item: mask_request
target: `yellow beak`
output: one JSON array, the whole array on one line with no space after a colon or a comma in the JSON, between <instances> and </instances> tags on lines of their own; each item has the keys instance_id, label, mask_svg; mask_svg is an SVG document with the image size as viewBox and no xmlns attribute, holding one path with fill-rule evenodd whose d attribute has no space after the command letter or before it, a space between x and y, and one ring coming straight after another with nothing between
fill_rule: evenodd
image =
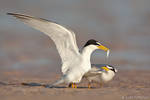
<instances>
[{"instance_id":1,"label":"yellow beak","mask_svg":"<svg viewBox=\"0 0 150 100\"><path fill-rule=\"evenodd\" d=\"M108 71L110 70L108 68L104 66L104 67L101 68L105 70Z\"/></svg>"},{"instance_id":2,"label":"yellow beak","mask_svg":"<svg viewBox=\"0 0 150 100\"><path fill-rule=\"evenodd\" d=\"M96 47L98 47L98 48L107 52L109 49L102 45Z\"/></svg>"},{"instance_id":3,"label":"yellow beak","mask_svg":"<svg viewBox=\"0 0 150 100\"><path fill-rule=\"evenodd\" d=\"M105 51L106 53L107 51L107 57L108 57L110 52L109 49L102 45L96 47L98 47L98 48Z\"/></svg>"}]
</instances>

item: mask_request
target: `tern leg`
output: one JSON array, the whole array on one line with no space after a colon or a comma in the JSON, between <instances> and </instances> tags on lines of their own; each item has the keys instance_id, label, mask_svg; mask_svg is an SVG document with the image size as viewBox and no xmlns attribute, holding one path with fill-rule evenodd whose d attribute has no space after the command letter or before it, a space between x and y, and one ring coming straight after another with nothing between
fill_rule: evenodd
<instances>
[{"instance_id":1,"label":"tern leg","mask_svg":"<svg viewBox=\"0 0 150 100\"><path fill-rule=\"evenodd\" d=\"M89 90L91 87L91 83L89 81L88 86Z\"/></svg>"},{"instance_id":2,"label":"tern leg","mask_svg":"<svg viewBox=\"0 0 150 100\"><path fill-rule=\"evenodd\" d=\"M76 83L71 83L67 86L73 88L77 88L77 87Z\"/></svg>"},{"instance_id":3,"label":"tern leg","mask_svg":"<svg viewBox=\"0 0 150 100\"><path fill-rule=\"evenodd\" d=\"M74 88L77 88L77 86L75 82L74 84Z\"/></svg>"},{"instance_id":4,"label":"tern leg","mask_svg":"<svg viewBox=\"0 0 150 100\"><path fill-rule=\"evenodd\" d=\"M71 87L74 88L74 83L71 83Z\"/></svg>"},{"instance_id":5,"label":"tern leg","mask_svg":"<svg viewBox=\"0 0 150 100\"><path fill-rule=\"evenodd\" d=\"M70 83L68 87L74 88L78 88L77 87L76 83Z\"/></svg>"}]
</instances>

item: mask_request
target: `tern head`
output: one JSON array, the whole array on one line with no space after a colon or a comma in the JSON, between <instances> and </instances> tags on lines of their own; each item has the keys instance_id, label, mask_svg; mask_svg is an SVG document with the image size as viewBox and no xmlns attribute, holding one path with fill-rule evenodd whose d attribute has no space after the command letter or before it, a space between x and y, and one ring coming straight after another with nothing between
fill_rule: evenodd
<instances>
[{"instance_id":1,"label":"tern head","mask_svg":"<svg viewBox=\"0 0 150 100\"><path fill-rule=\"evenodd\" d=\"M89 39L91 40L88 40L86 44L85 43L84 47L91 46L93 46L93 48L102 50L106 52L107 52L107 58L109 55L109 49L101 44L101 43L93 39Z\"/></svg>"},{"instance_id":2,"label":"tern head","mask_svg":"<svg viewBox=\"0 0 150 100\"><path fill-rule=\"evenodd\" d=\"M115 74L117 71L117 69L110 65L105 65L107 66L103 66L102 69L106 70L104 71L109 71L110 70L114 72Z\"/></svg>"}]
</instances>

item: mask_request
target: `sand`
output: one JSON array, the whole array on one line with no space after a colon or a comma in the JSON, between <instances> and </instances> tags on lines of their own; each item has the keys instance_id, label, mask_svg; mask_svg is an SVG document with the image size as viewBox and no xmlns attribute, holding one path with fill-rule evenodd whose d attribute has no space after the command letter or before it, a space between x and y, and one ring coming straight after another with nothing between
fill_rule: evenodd
<instances>
[{"instance_id":1,"label":"sand","mask_svg":"<svg viewBox=\"0 0 150 100\"><path fill-rule=\"evenodd\" d=\"M60 87L54 88L46 88L43 86L30 86L22 85L22 83L33 83L33 82L37 84L48 84L53 82L60 78L60 74L53 73L49 74L47 73L43 73L49 75L49 77L40 75L38 77L33 75L22 74L18 72L1 72L0 81L0 100L60 100L58 99L65 100L115 100L150 100L150 94L149 96L150 90L150 71L132 70L131 71L127 70L122 70L121 72L120 70L112 81L108 83L103 85L103 87L100 87L99 84L92 84L92 88L90 89L87 88L87 84L86 80L84 80L79 84L77 89L68 88L65 84L60 85Z\"/></svg>"}]
</instances>

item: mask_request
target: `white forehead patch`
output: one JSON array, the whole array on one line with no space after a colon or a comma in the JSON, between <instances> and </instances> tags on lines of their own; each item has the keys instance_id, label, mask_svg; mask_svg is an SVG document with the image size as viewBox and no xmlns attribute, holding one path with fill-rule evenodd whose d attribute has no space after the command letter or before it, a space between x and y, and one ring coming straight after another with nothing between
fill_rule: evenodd
<instances>
[{"instance_id":1,"label":"white forehead patch","mask_svg":"<svg viewBox=\"0 0 150 100\"><path fill-rule=\"evenodd\" d=\"M112 67L108 66L106 67L109 69L114 69Z\"/></svg>"},{"instance_id":2,"label":"white forehead patch","mask_svg":"<svg viewBox=\"0 0 150 100\"><path fill-rule=\"evenodd\" d=\"M101 43L97 42L96 43L100 45L101 45Z\"/></svg>"}]
</instances>

